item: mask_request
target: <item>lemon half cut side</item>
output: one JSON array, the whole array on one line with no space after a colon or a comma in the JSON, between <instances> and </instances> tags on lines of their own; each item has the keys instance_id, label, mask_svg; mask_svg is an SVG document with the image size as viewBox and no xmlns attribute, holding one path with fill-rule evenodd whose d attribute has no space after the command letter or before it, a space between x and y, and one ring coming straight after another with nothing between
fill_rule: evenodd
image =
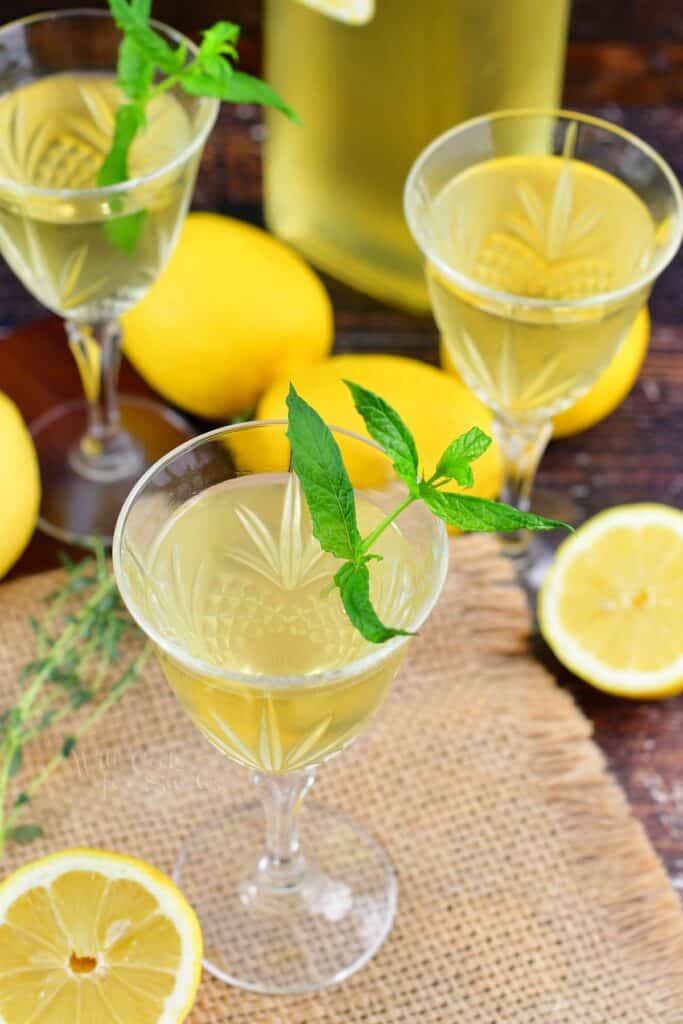
<instances>
[{"instance_id":1,"label":"lemon half cut side","mask_svg":"<svg viewBox=\"0 0 683 1024\"><path fill-rule=\"evenodd\" d=\"M660 504L634 504L612 508L592 518L561 545L539 595L539 621L542 634L559 659L577 675L608 693L626 697L651 699L670 696L683 690L683 512Z\"/></svg>"},{"instance_id":2,"label":"lemon half cut side","mask_svg":"<svg viewBox=\"0 0 683 1024\"><path fill-rule=\"evenodd\" d=\"M72 849L37 860L13 873L0 884L0 1024L159 1024L181 1024L193 1005L201 975L202 939L196 915L174 884L156 869L138 860L98 850Z\"/></svg>"}]
</instances>

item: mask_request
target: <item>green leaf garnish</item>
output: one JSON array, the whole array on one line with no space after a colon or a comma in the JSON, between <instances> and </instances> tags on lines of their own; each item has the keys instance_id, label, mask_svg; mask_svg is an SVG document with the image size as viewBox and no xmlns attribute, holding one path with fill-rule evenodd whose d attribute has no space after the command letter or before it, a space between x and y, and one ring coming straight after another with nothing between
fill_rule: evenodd
<instances>
[{"instance_id":1,"label":"green leaf garnish","mask_svg":"<svg viewBox=\"0 0 683 1024\"><path fill-rule=\"evenodd\" d=\"M318 413L299 396L291 383L287 399L288 425L292 469L299 479L311 516L313 533L323 549L344 562L333 577L349 620L369 642L380 643L398 635L410 635L406 630L387 626L380 621L371 601L368 561L380 557L370 551L378 538L410 504L420 500L440 519L463 531L491 532L495 531L571 529L567 524L531 513L526 513L506 504L440 489L453 479L466 488L473 484L471 464L488 449L492 439L476 426L450 443L441 457L434 473L429 479L419 478L419 459L413 435L398 413L381 397L353 382L345 381L371 436L385 451L408 490L408 496L363 539L359 534L355 505L355 494L335 438Z\"/></svg>"},{"instance_id":2,"label":"green leaf garnish","mask_svg":"<svg viewBox=\"0 0 683 1024\"><path fill-rule=\"evenodd\" d=\"M471 463L481 457L489 447L492 439L477 427L473 427L466 433L451 442L441 457L436 468L437 476L454 480L463 487L469 488L473 486L474 480Z\"/></svg>"},{"instance_id":3,"label":"green leaf garnish","mask_svg":"<svg viewBox=\"0 0 683 1024\"><path fill-rule=\"evenodd\" d=\"M344 607L351 622L368 641L375 643L382 643L398 635L411 635L406 631L385 626L380 620L371 603L369 570L365 560L359 565L355 565L351 562L346 562L334 576L334 581L339 590Z\"/></svg>"},{"instance_id":4,"label":"green leaf garnish","mask_svg":"<svg viewBox=\"0 0 683 1024\"><path fill-rule=\"evenodd\" d=\"M128 157L130 148L137 133L144 123L145 119L143 109L136 102L122 105L116 112L111 148L98 173L97 182L98 187L106 187L118 184L128 179Z\"/></svg>"},{"instance_id":5,"label":"green leaf garnish","mask_svg":"<svg viewBox=\"0 0 683 1024\"><path fill-rule=\"evenodd\" d=\"M355 383L345 380L344 382L351 393L355 408L362 417L370 435L388 454L398 476L412 491L417 492L418 480L418 455L413 435L398 413L379 396Z\"/></svg>"},{"instance_id":6,"label":"green leaf garnish","mask_svg":"<svg viewBox=\"0 0 683 1024\"><path fill-rule=\"evenodd\" d=\"M174 48L149 25L152 4L141 4L131 0L109 0L109 6L113 17L118 27L130 41L140 52L141 56L156 68L170 76L175 75L181 68L185 62L184 47Z\"/></svg>"},{"instance_id":7,"label":"green leaf garnish","mask_svg":"<svg viewBox=\"0 0 683 1024\"><path fill-rule=\"evenodd\" d=\"M233 103L252 103L273 107L298 123L297 116L275 91L264 82L234 68L231 62L236 60L240 27L232 22L220 21L203 32L201 45L195 57L189 61L187 47L183 42L175 48L150 25L152 0L108 0L112 15L123 36L119 49L116 81L128 101L117 110L111 146L97 177L98 188L124 183L129 177L129 154L133 141L146 124L146 108L150 101L173 87L178 87L191 95L210 97ZM105 230L110 243L129 254L134 252L147 220L143 210L106 221ZM121 196L110 204L115 214L124 207Z\"/></svg>"},{"instance_id":8,"label":"green leaf garnish","mask_svg":"<svg viewBox=\"0 0 683 1024\"><path fill-rule=\"evenodd\" d=\"M432 485L425 482L420 485L420 496L436 516L448 524L464 532L507 532L523 529L542 531L563 527L568 528L567 524L532 513L526 513L510 505L473 496L441 491Z\"/></svg>"},{"instance_id":9,"label":"green leaf garnish","mask_svg":"<svg viewBox=\"0 0 683 1024\"><path fill-rule=\"evenodd\" d=\"M291 383L287 403L289 413L288 432L292 453L292 467L301 484L311 515L314 535L324 550L341 559L354 560L360 552L362 541L357 524L354 492L336 440L318 413L298 395Z\"/></svg>"},{"instance_id":10,"label":"green leaf garnish","mask_svg":"<svg viewBox=\"0 0 683 1024\"><path fill-rule=\"evenodd\" d=\"M119 48L117 75L118 85L126 96L132 100L144 100L148 90L151 86L155 71L155 65L138 46L132 36L128 35L123 38ZM133 7L146 21L150 16L151 12L151 0L134 0Z\"/></svg>"},{"instance_id":11,"label":"green leaf garnish","mask_svg":"<svg viewBox=\"0 0 683 1024\"><path fill-rule=\"evenodd\" d=\"M146 210L141 210L136 212L118 217L106 222L104 226L107 237L111 243L129 255L134 253L146 222L148 215Z\"/></svg>"}]
</instances>

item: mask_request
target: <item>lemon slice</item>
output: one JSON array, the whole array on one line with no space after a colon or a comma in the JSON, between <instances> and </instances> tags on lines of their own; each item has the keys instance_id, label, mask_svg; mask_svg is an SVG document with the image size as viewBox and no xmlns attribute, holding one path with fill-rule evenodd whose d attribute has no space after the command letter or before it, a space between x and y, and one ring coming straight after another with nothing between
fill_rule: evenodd
<instances>
[{"instance_id":1,"label":"lemon slice","mask_svg":"<svg viewBox=\"0 0 683 1024\"><path fill-rule=\"evenodd\" d=\"M579 676L606 692L626 697L652 698L669 696L683 689L683 512L658 504L635 504L613 508L592 518L562 544L544 582L539 599L539 620L542 634L559 659Z\"/></svg>"},{"instance_id":2,"label":"lemon slice","mask_svg":"<svg viewBox=\"0 0 683 1024\"><path fill-rule=\"evenodd\" d=\"M194 1001L200 979L202 951L201 931L193 910L170 880L148 865L134 859L96 850L75 849L58 853L25 866L0 883L0 1024L175 1024L184 1020Z\"/></svg>"},{"instance_id":3,"label":"lemon slice","mask_svg":"<svg viewBox=\"0 0 683 1024\"><path fill-rule=\"evenodd\" d=\"M330 16L337 20L356 25L365 24L374 18L375 11L375 0L299 0L305 6Z\"/></svg>"}]
</instances>

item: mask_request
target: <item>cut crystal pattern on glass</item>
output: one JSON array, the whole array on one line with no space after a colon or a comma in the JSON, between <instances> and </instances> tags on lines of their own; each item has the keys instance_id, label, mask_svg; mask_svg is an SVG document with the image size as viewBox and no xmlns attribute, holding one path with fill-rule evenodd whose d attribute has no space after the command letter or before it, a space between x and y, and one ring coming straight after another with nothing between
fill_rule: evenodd
<instances>
[{"instance_id":1,"label":"cut crystal pattern on glass","mask_svg":"<svg viewBox=\"0 0 683 1024\"><path fill-rule=\"evenodd\" d=\"M252 544L251 550L230 550L229 557L259 573L276 586L290 590L330 576L329 565L321 564L326 555L313 535L303 540L303 505L301 489L298 479L294 474L290 474L287 483L278 537L274 535L256 513L245 506L238 507L235 512Z\"/></svg>"}]
</instances>

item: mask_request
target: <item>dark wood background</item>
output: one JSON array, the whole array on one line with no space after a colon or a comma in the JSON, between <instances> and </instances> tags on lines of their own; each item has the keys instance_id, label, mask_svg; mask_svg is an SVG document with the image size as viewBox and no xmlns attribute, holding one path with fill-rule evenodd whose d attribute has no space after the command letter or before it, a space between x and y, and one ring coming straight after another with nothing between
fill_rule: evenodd
<instances>
[{"instance_id":1,"label":"dark wood background","mask_svg":"<svg viewBox=\"0 0 683 1024\"><path fill-rule=\"evenodd\" d=\"M576 438L552 444L543 462L538 483L544 490L571 497L586 517L613 503L650 500L683 506L683 265L679 258L658 282L650 306L654 327L648 358L633 393L609 419ZM565 105L599 114L636 132L657 148L683 179L683 0L574 0L564 97ZM664 702L630 702L601 695L565 672L538 640L537 652L574 695L594 725L596 737L669 870L675 886L683 893L683 696ZM0 333L0 386L18 401L29 419L43 406L78 391L78 381L56 322L30 327L45 313L0 263ZM207 146L195 196L195 205L261 223L260 113L254 108L236 114L226 107ZM325 278L335 306L337 351L392 351L436 361L436 333L431 320L397 312ZM156 16L191 33L219 18L230 18L244 25L243 65L254 72L260 69L260 3L256 0L155 0ZM16 576L55 564L55 547L38 534L12 575ZM45 7L73 7L79 4L45 0L0 0L0 20L35 12ZM127 390L138 386L128 367L125 384Z\"/></svg>"},{"instance_id":2,"label":"dark wood background","mask_svg":"<svg viewBox=\"0 0 683 1024\"><path fill-rule=\"evenodd\" d=\"M639 104L677 100L683 102L683 0L573 0L567 72L567 94L577 102L593 103L606 99ZM248 69L259 67L261 0L154 0L153 10L156 17L192 33L220 18L235 20L244 27L243 62ZM61 0L1 0L0 21L31 14L47 8L106 7L106 0L85 0L81 3Z\"/></svg>"}]
</instances>

